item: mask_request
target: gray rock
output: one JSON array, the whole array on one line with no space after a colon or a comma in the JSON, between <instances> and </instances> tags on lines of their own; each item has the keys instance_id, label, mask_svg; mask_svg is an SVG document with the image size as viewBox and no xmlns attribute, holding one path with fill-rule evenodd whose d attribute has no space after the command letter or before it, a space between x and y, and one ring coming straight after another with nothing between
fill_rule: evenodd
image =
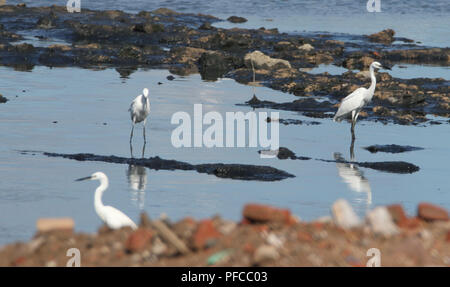
<instances>
[{"instance_id":1,"label":"gray rock","mask_svg":"<svg viewBox=\"0 0 450 287\"><path fill-rule=\"evenodd\" d=\"M314 50L314 47L312 45L308 44L304 44L299 47L298 48L298 49L309 52L310 51Z\"/></svg>"},{"instance_id":2,"label":"gray rock","mask_svg":"<svg viewBox=\"0 0 450 287\"><path fill-rule=\"evenodd\" d=\"M272 58L266 55L260 51L255 51L251 53L247 53L244 58L245 63L247 67L251 68L252 66L252 61L253 63L253 67L256 69L272 69L276 67L276 66L286 68L291 68L289 61L281 59Z\"/></svg>"}]
</instances>

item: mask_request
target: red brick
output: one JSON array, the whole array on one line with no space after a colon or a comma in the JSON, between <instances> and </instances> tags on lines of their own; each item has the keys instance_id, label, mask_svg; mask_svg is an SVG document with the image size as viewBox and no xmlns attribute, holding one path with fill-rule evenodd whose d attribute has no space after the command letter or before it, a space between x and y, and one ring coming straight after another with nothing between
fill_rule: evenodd
<instances>
[{"instance_id":1,"label":"red brick","mask_svg":"<svg viewBox=\"0 0 450 287\"><path fill-rule=\"evenodd\" d=\"M398 226L402 228L413 229L420 227L422 224L421 220L417 217L410 217L412 218L407 218L398 223Z\"/></svg>"},{"instance_id":2,"label":"red brick","mask_svg":"<svg viewBox=\"0 0 450 287\"><path fill-rule=\"evenodd\" d=\"M153 235L151 231L147 229L139 228L131 234L130 235L127 240L125 244L125 246L126 250L132 252L136 252L141 250L148 246L149 246L152 236Z\"/></svg>"},{"instance_id":3,"label":"red brick","mask_svg":"<svg viewBox=\"0 0 450 287\"><path fill-rule=\"evenodd\" d=\"M448 231L446 235L446 241L449 242L450 242L450 231Z\"/></svg>"},{"instance_id":4,"label":"red brick","mask_svg":"<svg viewBox=\"0 0 450 287\"><path fill-rule=\"evenodd\" d=\"M444 220L448 220L449 219L447 211L443 208L429 203L420 203L418 207L418 217L426 221Z\"/></svg>"},{"instance_id":5,"label":"red brick","mask_svg":"<svg viewBox=\"0 0 450 287\"><path fill-rule=\"evenodd\" d=\"M393 220L397 225L401 225L402 223L403 222L407 220L407 216L403 208L400 204L395 204L387 206L387 208Z\"/></svg>"},{"instance_id":6,"label":"red brick","mask_svg":"<svg viewBox=\"0 0 450 287\"><path fill-rule=\"evenodd\" d=\"M206 247L207 243L211 240L220 238L221 234L218 232L214 226L213 221L209 219L201 221L200 221L194 234L193 240L194 246L194 247L198 249L202 249Z\"/></svg>"},{"instance_id":7,"label":"red brick","mask_svg":"<svg viewBox=\"0 0 450 287\"><path fill-rule=\"evenodd\" d=\"M243 217L249 221L253 223L281 222L287 224L291 224L292 220L290 211L286 209L280 209L272 207L267 205L255 204L247 204L244 208L243 213Z\"/></svg>"}]
</instances>

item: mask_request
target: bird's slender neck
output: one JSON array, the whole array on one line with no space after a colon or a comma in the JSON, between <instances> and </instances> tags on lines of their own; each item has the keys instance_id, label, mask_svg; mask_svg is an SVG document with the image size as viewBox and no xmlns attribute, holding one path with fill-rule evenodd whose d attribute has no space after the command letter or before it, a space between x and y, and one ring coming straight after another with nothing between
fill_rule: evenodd
<instances>
[{"instance_id":1,"label":"bird's slender neck","mask_svg":"<svg viewBox=\"0 0 450 287\"><path fill-rule=\"evenodd\" d=\"M370 69L371 85L370 84L369 90L371 95L373 95L375 90L376 82L376 80L374 68L371 64Z\"/></svg>"},{"instance_id":2,"label":"bird's slender neck","mask_svg":"<svg viewBox=\"0 0 450 287\"><path fill-rule=\"evenodd\" d=\"M102 197L103 193L108 187L108 179L106 178L100 178L100 184L97 188L95 192L94 205L97 212L98 213L101 208L105 206L103 204L102 201Z\"/></svg>"}]
</instances>

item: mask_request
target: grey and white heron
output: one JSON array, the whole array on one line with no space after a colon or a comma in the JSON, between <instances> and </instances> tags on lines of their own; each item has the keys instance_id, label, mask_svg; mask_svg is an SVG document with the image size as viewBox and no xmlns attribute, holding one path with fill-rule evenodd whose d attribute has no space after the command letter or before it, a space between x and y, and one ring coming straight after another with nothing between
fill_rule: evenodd
<instances>
[{"instance_id":1,"label":"grey and white heron","mask_svg":"<svg viewBox=\"0 0 450 287\"><path fill-rule=\"evenodd\" d=\"M97 188L95 192L94 201L94 205L96 213L107 226L112 229L118 229L124 227L130 227L136 230L137 226L129 217L119 210L111 206L105 206L102 201L102 196L105 190L108 188L109 184L107 176L102 172L95 172L91 176L80 178L75 181L92 180L99 180L100 184Z\"/></svg>"},{"instance_id":2,"label":"grey and white heron","mask_svg":"<svg viewBox=\"0 0 450 287\"><path fill-rule=\"evenodd\" d=\"M140 95L135 98L132 102L129 108L129 110L132 122L132 128L130 136L130 142L131 144L135 124L142 122L143 122L143 131L144 143L146 143L145 129L146 119L150 112L150 102L148 96L149 90L146 88L143 89L143 94Z\"/></svg>"},{"instance_id":3,"label":"grey and white heron","mask_svg":"<svg viewBox=\"0 0 450 287\"><path fill-rule=\"evenodd\" d=\"M375 91L376 84L375 69L380 69L382 68L391 70L390 68L382 66L379 62L375 61L371 63L370 68L371 85L368 89L363 87L357 89L343 99L339 108L335 115L333 120L339 122L346 117L351 113L352 121L351 129L352 135L352 139L356 138L355 137L354 132L356 121L362 108L366 105L371 101Z\"/></svg>"}]
</instances>

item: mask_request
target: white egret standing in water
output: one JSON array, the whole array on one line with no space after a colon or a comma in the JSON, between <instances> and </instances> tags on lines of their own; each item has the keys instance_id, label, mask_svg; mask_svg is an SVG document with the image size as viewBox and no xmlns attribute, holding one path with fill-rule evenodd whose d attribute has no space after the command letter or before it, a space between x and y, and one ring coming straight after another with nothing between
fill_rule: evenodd
<instances>
[{"instance_id":1,"label":"white egret standing in water","mask_svg":"<svg viewBox=\"0 0 450 287\"><path fill-rule=\"evenodd\" d=\"M128 111L130 112L131 119L133 124L130 136L130 142L131 144L135 124L138 123L143 122L143 131L144 143L146 143L145 129L146 119L150 112L150 102L148 96L149 90L146 88L143 89L143 94L140 95L135 98L132 102Z\"/></svg>"},{"instance_id":2,"label":"white egret standing in water","mask_svg":"<svg viewBox=\"0 0 450 287\"><path fill-rule=\"evenodd\" d=\"M354 129L359 114L363 107L371 101L374 94L376 83L376 79L374 70L375 68L380 69L382 68L387 69L391 69L387 67L383 67L380 63L375 61L376 62L371 63L370 68L371 85L368 89L363 87L358 88L349 95L343 99L339 108L334 117L333 121L340 121L351 113L352 119L351 131L353 140L355 138Z\"/></svg>"},{"instance_id":3,"label":"white egret standing in water","mask_svg":"<svg viewBox=\"0 0 450 287\"><path fill-rule=\"evenodd\" d=\"M90 176L78 179L75 181L90 180L100 180L100 186L98 186L95 192L94 201L94 205L96 213L107 226L112 229L117 229L128 226L135 230L137 226L129 217L119 210L111 206L105 206L102 202L102 198L103 192L107 189L109 185L107 176L101 172L96 172Z\"/></svg>"}]
</instances>

